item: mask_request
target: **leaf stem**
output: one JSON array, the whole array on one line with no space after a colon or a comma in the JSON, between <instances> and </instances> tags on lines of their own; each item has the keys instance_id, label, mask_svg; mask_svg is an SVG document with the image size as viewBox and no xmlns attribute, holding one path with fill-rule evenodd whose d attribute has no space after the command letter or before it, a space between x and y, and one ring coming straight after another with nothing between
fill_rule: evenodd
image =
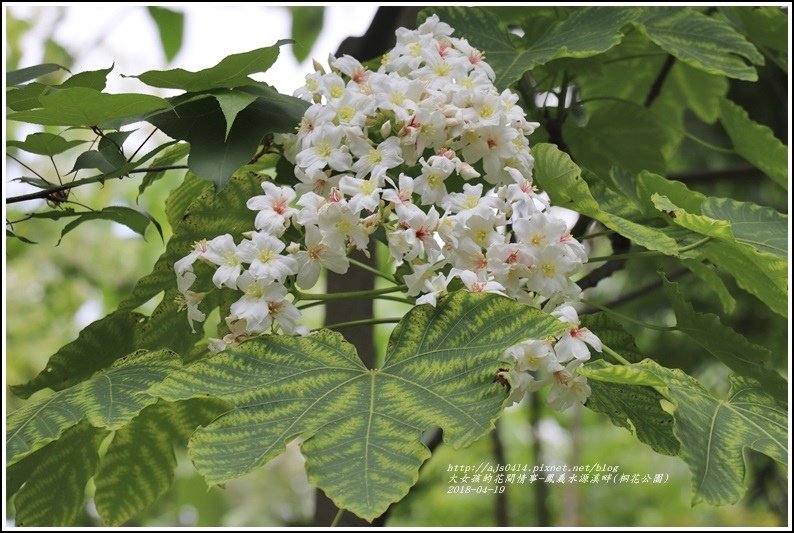
<instances>
[{"instance_id":1,"label":"leaf stem","mask_svg":"<svg viewBox=\"0 0 794 533\"><path fill-rule=\"evenodd\" d=\"M585 299L581 299L582 302L590 306L601 310L608 314L620 320L635 324L645 328L660 331L675 331L679 329L677 326L662 326L646 323L629 316L613 310L600 304Z\"/></svg>"},{"instance_id":2,"label":"leaf stem","mask_svg":"<svg viewBox=\"0 0 794 533\"><path fill-rule=\"evenodd\" d=\"M304 293L296 289L296 295L302 300L335 300L350 299L371 298L379 295L402 291L407 288L404 284L398 286L379 289L345 292L341 292L325 294L318 294Z\"/></svg>"},{"instance_id":3,"label":"leaf stem","mask_svg":"<svg viewBox=\"0 0 794 533\"><path fill-rule=\"evenodd\" d=\"M312 331L316 331L324 328L331 329L335 329L358 326L391 323L398 323L403 317L389 317L387 318L377 318L356 320L326 325L322 327L313 329Z\"/></svg>"},{"instance_id":4,"label":"leaf stem","mask_svg":"<svg viewBox=\"0 0 794 533\"><path fill-rule=\"evenodd\" d=\"M392 277L382 272L378 269L352 258L348 258L350 263L350 264L369 272L386 280L396 285L398 284L396 280Z\"/></svg>"},{"instance_id":5,"label":"leaf stem","mask_svg":"<svg viewBox=\"0 0 794 533\"><path fill-rule=\"evenodd\" d=\"M6 199L5 204L17 203L29 200L46 198L58 192L97 182L103 182L108 179L122 179L128 174L143 173L169 170L176 169L188 169L188 165L165 165L159 166L133 169L129 170L124 174L113 176L109 174L105 174L74 181L50 188L41 190L34 193L16 196ZM27 168L35 173L32 169L26 165L19 163ZM15 159L12 155L8 156ZM41 177L37 172L37 176Z\"/></svg>"},{"instance_id":6,"label":"leaf stem","mask_svg":"<svg viewBox=\"0 0 794 533\"><path fill-rule=\"evenodd\" d=\"M604 352L605 352L611 356L616 360L623 365L631 365L632 363L616 352L607 346L602 344L602 348Z\"/></svg>"},{"instance_id":7,"label":"leaf stem","mask_svg":"<svg viewBox=\"0 0 794 533\"><path fill-rule=\"evenodd\" d=\"M340 508L330 525L330 527L337 527L339 524L344 513L345 513L345 509L341 508Z\"/></svg>"},{"instance_id":8,"label":"leaf stem","mask_svg":"<svg viewBox=\"0 0 794 533\"><path fill-rule=\"evenodd\" d=\"M415 301L411 300L411 299L388 295L377 295L372 298L378 300L389 300L411 305L415 305ZM296 307L301 310L321 305L326 305L327 300L317 300ZM296 301L299 301L303 298L297 298Z\"/></svg>"}]
</instances>

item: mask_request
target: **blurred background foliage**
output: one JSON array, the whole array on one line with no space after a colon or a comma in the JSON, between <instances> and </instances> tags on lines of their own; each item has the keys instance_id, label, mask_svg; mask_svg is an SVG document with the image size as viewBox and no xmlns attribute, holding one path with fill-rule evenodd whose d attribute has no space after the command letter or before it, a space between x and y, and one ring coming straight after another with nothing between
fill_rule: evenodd
<instances>
[{"instance_id":1,"label":"blurred background foliage","mask_svg":"<svg viewBox=\"0 0 794 533\"><path fill-rule=\"evenodd\" d=\"M770 459L753 453L747 481L751 488L740 503L727 507L691 506L689 470L681 460L656 454L625 430L612 425L606 417L583 408L557 413L525 403L508 410L498 426L505 462L527 464L611 464L628 474L669 474L667 483L630 485L530 484L507 486L507 519L514 526L778 526L786 523L787 473ZM6 239L6 384L16 384L32 378L58 348L76 337L83 326L115 309L139 277L149 271L165 245L150 227L145 240L113 222L99 222L83 225L55 246L65 221L27 220L21 234L39 243L31 246L14 239ZM311 524L315 493L305 477L301 455L293 445L287 454L225 487L209 489L182 454L173 487L158 503L128 525L271 526ZM450 465L495 462L494 440L488 435L466 450L453 450L442 444L423 468L418 485L391 512L387 526L491 526L499 524L494 494L447 494ZM738 156L707 149L686 138L668 167L692 188L713 196L740 198L787 212L787 200L771 181L754 171L726 177L712 170L748 167ZM788 97L785 73L775 61L767 60L756 83L730 80L729 97L744 107L753 119L771 127L777 137L787 144ZM6 7L6 69L17 69L26 37L33 27L44 37L40 55L29 63L54 62L68 67L76 61L64 44L58 41L58 26L67 8L36 8L21 15L12 7ZM678 335L628 326L642 351L663 364L689 371L714 391L728 391L725 367L698 356L699 348ZM171 235L163 210L167 195L181 180L181 172L170 171L137 199L139 179L130 178L100 187L81 187L73 196L89 206L138 205L162 223L166 239ZM738 305L727 324L751 340L771 347L780 367L788 365L787 324L724 277ZM322 7L293 7L291 28L283 29L299 42L293 51L299 62L311 57L312 45L324 28ZM629 260L625 270L600 283L596 290L604 296L625 292L658 279L659 258ZM161 67L179 52L186 19L177 11L154 8L148 11L162 41ZM664 323L674 316L664 300L653 290L618 307L621 312L647 322ZM686 130L716 146L731 146L720 125L706 124L688 110L683 118ZM678 280L698 309L719 313L719 301L690 274ZM408 309L400 304L378 301L375 309L380 316L394 316ZM505 20L527 16L527 9L507 8L496 12ZM34 205L8 206L7 219L18 219ZM36 161L35 170L49 179L56 179L48 161ZM376 346L384 350L390 326L377 326ZM101 524L89 504L82 522L84 526ZM7 123L8 139L25 136L16 123ZM321 307L316 310L311 327L322 323ZM6 394L8 412L17 406L14 396ZM329 50L313 51L314 58L324 59ZM529 399L542 406L546 399L536 396ZM541 27L544 19L538 11L535 21Z\"/></svg>"}]
</instances>

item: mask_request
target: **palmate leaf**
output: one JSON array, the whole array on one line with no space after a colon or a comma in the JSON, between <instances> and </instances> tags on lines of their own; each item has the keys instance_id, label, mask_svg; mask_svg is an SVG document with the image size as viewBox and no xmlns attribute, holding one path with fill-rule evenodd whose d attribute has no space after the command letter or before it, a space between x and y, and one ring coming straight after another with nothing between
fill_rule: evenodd
<instances>
[{"instance_id":1,"label":"palmate leaf","mask_svg":"<svg viewBox=\"0 0 794 533\"><path fill-rule=\"evenodd\" d=\"M595 198L581 175L581 169L571 161L570 157L552 144L537 144L531 149L535 159L534 177L543 190L548 193L554 205L571 209L596 219L606 226L636 243L651 250L659 251L665 254L675 256L679 255L679 247L677 241L656 228L634 222L615 214L604 211Z\"/></svg>"},{"instance_id":2,"label":"palmate leaf","mask_svg":"<svg viewBox=\"0 0 794 533\"><path fill-rule=\"evenodd\" d=\"M101 463L94 479L96 487L94 501L98 512L104 523L111 526L121 525L154 502L168 490L173 482L176 460L173 449L175 443L185 445L191 432L198 426L204 425L229 408L222 401L205 399L195 399L176 403L160 401L143 409L129 424L117 431Z\"/></svg>"},{"instance_id":3,"label":"palmate leaf","mask_svg":"<svg viewBox=\"0 0 794 533\"><path fill-rule=\"evenodd\" d=\"M417 480L419 466L431 455L419 438L427 428L442 427L445 441L455 447L466 446L492 428L508 394L495 380L503 350L521 339L555 336L566 326L547 314L499 296L458 291L440 301L437 308L422 305L411 310L394 330L382 369L367 369L341 334L323 330L307 337L269 336L257 338L176 372L149 392L172 401L205 395L226 400L236 407L193 435L189 448L194 463L210 484L218 484L240 476L278 456L288 442L301 436L309 478L339 505L370 521L381 514L392 502L400 500Z\"/></svg>"},{"instance_id":4,"label":"palmate leaf","mask_svg":"<svg viewBox=\"0 0 794 533\"><path fill-rule=\"evenodd\" d=\"M720 74L743 80L754 81L758 78L754 65L760 65L764 63L763 57L757 49L723 20L708 16L691 8L671 7L649 7L636 24L652 41L671 54L692 66L713 74Z\"/></svg>"},{"instance_id":5,"label":"palmate leaf","mask_svg":"<svg viewBox=\"0 0 794 533\"><path fill-rule=\"evenodd\" d=\"M90 127L106 123L143 115L170 107L167 101L158 97L142 94L107 94L91 88L81 87L72 87L39 97L41 108L25 110L8 114L7 119L37 124L57 126Z\"/></svg>"},{"instance_id":6,"label":"palmate leaf","mask_svg":"<svg viewBox=\"0 0 794 533\"><path fill-rule=\"evenodd\" d=\"M167 244L166 250L156 263L151 273L141 278L137 283L130 296L119 306L123 309L133 309L164 290L175 287L174 262L188 254L197 240L208 239L227 233L237 237L243 232L252 230L255 213L246 207L247 199L258 194L262 194L261 183L262 178L248 173L241 173L234 176L223 190L216 193L208 183L188 173L182 185L173 191L166 203L166 212L174 232Z\"/></svg>"},{"instance_id":7,"label":"palmate leaf","mask_svg":"<svg viewBox=\"0 0 794 533\"><path fill-rule=\"evenodd\" d=\"M613 166L617 165L629 171L638 172L645 169L663 173L666 165L661 149L666 141L666 132L653 112L640 105L618 102L598 109L590 116L587 124L583 127L578 127L573 120L567 120L563 126L563 134L574 158L583 166L599 175L607 175Z\"/></svg>"},{"instance_id":8,"label":"palmate leaf","mask_svg":"<svg viewBox=\"0 0 794 533\"><path fill-rule=\"evenodd\" d=\"M656 452L667 455L677 455L680 448L679 444L673 433L673 416L662 409L661 403L664 398L650 386L633 386L590 379L591 394L585 405L593 411L607 415L614 425L628 429L642 442L648 445ZM632 337L616 322L603 313L582 316L581 324L597 334L603 343L617 351L625 358L632 362L639 362L642 358ZM598 369L611 366L598 354L597 359L585 365L586 369Z\"/></svg>"},{"instance_id":9,"label":"palmate leaf","mask_svg":"<svg viewBox=\"0 0 794 533\"><path fill-rule=\"evenodd\" d=\"M784 401L787 396L787 382L776 372L764 365L772 359L772 354L766 348L753 344L743 336L723 324L717 315L697 312L685 298L678 284L668 281L663 275L664 290L676 314L677 330L682 332L699 346L739 374L753 378L760 382L768 393L777 400Z\"/></svg>"},{"instance_id":10,"label":"palmate leaf","mask_svg":"<svg viewBox=\"0 0 794 533\"><path fill-rule=\"evenodd\" d=\"M720 103L721 115L721 122L732 142L737 153L766 174L784 189L788 190L788 150L769 128L752 120L744 109L727 99L722 99Z\"/></svg>"},{"instance_id":11,"label":"palmate leaf","mask_svg":"<svg viewBox=\"0 0 794 533\"><path fill-rule=\"evenodd\" d=\"M590 380L597 380L634 386L639 385L655 387L674 405L674 432L681 445L680 455L688 465L692 473L693 503L704 501L716 505L736 503L744 492L745 461L743 455L744 448L751 448L787 465L787 405L772 398L760 384L750 378L731 376L731 390L727 399L717 399L710 394L693 378L679 370L667 369L648 359L636 364L579 370Z\"/></svg>"},{"instance_id":12,"label":"palmate leaf","mask_svg":"<svg viewBox=\"0 0 794 533\"><path fill-rule=\"evenodd\" d=\"M79 139L75 140L67 140L60 136L51 133L42 132L27 135L25 141L7 141L5 145L15 147L30 153L48 156L53 156L59 154L89 141Z\"/></svg>"},{"instance_id":13,"label":"palmate leaf","mask_svg":"<svg viewBox=\"0 0 794 533\"><path fill-rule=\"evenodd\" d=\"M157 27L163 51L167 61L172 61L181 48L183 43L184 23L184 13L163 7L153 6L148 6L147 9L149 14Z\"/></svg>"},{"instance_id":14,"label":"palmate leaf","mask_svg":"<svg viewBox=\"0 0 794 533\"><path fill-rule=\"evenodd\" d=\"M152 87L178 89L190 92L198 92L221 88L229 88L258 83L247 77L252 73L264 72L270 68L278 57L280 46L293 42L290 40L279 40L274 45L242 53L230 55L212 67L195 72L187 71L183 69L175 69L163 71L148 71L134 77Z\"/></svg>"},{"instance_id":15,"label":"palmate leaf","mask_svg":"<svg viewBox=\"0 0 794 533\"><path fill-rule=\"evenodd\" d=\"M5 77L6 85L11 86L18 85L56 71L61 70L69 70L60 65L52 63L46 63L31 66L12 71L7 72Z\"/></svg>"},{"instance_id":16,"label":"palmate leaf","mask_svg":"<svg viewBox=\"0 0 794 533\"><path fill-rule=\"evenodd\" d=\"M553 25L526 50L517 50L505 31L500 28L499 21L494 15L482 9L458 7L433 7L420 12L419 22L435 12L442 21L449 23L456 30L455 37L465 37L471 44L484 52L487 60L496 73L495 86L501 91L519 80L526 71L553 60L566 57L577 58L589 57L606 51L619 43L623 36L621 28L638 16L641 11L635 8L613 7L587 7L574 10L568 18Z\"/></svg>"},{"instance_id":17,"label":"palmate leaf","mask_svg":"<svg viewBox=\"0 0 794 533\"><path fill-rule=\"evenodd\" d=\"M742 202L726 198L707 197L703 202L701 208L703 215L714 219L728 221L734 238L738 242L750 245L758 251L774 255L785 260L788 256L788 217L773 209L748 202Z\"/></svg>"},{"instance_id":18,"label":"palmate leaf","mask_svg":"<svg viewBox=\"0 0 794 533\"><path fill-rule=\"evenodd\" d=\"M299 99L280 94L271 87L262 84L258 86L222 92L218 91L216 95L208 93L199 98L175 99L173 110L152 116L147 120L173 138L188 141L191 145L188 163L191 171L199 177L213 181L219 190L224 187L232 174L252 159L265 134L292 132L299 122L309 104ZM239 108L247 102L247 107Z\"/></svg>"},{"instance_id":19,"label":"palmate leaf","mask_svg":"<svg viewBox=\"0 0 794 533\"><path fill-rule=\"evenodd\" d=\"M165 292L162 300L149 317L130 310L140 304L118 310L84 328L75 340L65 345L50 357L44 369L27 383L11 386L12 393L25 399L35 392L47 388L62 390L82 382L96 372L111 366L113 362L137 350L156 350L164 348L183 354L196 342L197 336L191 332L183 311L179 310L175 300L177 287L170 287ZM144 300L145 301L161 292L162 288Z\"/></svg>"},{"instance_id":20,"label":"palmate leaf","mask_svg":"<svg viewBox=\"0 0 794 533\"><path fill-rule=\"evenodd\" d=\"M84 509L85 495L85 486L96 470L99 459L98 450L103 439L108 435L107 431L93 427L89 423L83 422L66 431L60 439L47 447L47 453L35 466L14 500L16 511L16 525L21 527L70 526Z\"/></svg>"},{"instance_id":21,"label":"palmate leaf","mask_svg":"<svg viewBox=\"0 0 794 533\"><path fill-rule=\"evenodd\" d=\"M144 407L153 403L157 399L141 393L181 366L178 356L170 351L136 353L119 360L110 368L87 380L42 399L28 403L8 416L6 436L6 460L8 465L15 463L31 453L60 437L63 431L85 419L93 426L113 430L118 429L126 424Z\"/></svg>"}]
</instances>

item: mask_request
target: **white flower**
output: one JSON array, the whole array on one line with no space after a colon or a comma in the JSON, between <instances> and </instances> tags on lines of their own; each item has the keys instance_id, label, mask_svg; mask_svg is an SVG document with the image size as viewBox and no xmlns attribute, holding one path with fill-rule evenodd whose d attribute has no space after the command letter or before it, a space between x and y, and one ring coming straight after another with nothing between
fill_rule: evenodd
<instances>
[{"instance_id":1,"label":"white flower","mask_svg":"<svg viewBox=\"0 0 794 533\"><path fill-rule=\"evenodd\" d=\"M507 371L500 372L499 375L506 380L510 387L511 392L508 401L511 405L519 402L525 397L527 390L533 390L533 385L535 381L534 377L530 373L519 370L514 366Z\"/></svg>"},{"instance_id":2,"label":"white flower","mask_svg":"<svg viewBox=\"0 0 794 533\"><path fill-rule=\"evenodd\" d=\"M238 255L242 261L250 264L248 271L256 278L267 281L273 280L283 283L286 277L297 272L297 263L293 257L279 255L285 248L284 242L264 232L256 232L251 235L251 241L245 241L240 244Z\"/></svg>"},{"instance_id":3,"label":"white flower","mask_svg":"<svg viewBox=\"0 0 794 533\"><path fill-rule=\"evenodd\" d=\"M390 179L386 177L386 181L391 184L394 189L387 189L383 191L382 198L387 201L391 202L396 205L405 204L411 201L414 187L413 182L413 178L402 173L399 175L399 186L395 186L394 182Z\"/></svg>"},{"instance_id":4,"label":"white flower","mask_svg":"<svg viewBox=\"0 0 794 533\"><path fill-rule=\"evenodd\" d=\"M451 279L451 276L445 276L442 274L437 274L432 278L425 281L425 290L428 292L416 300L416 305L429 304L435 307L438 298L447 294L447 287Z\"/></svg>"},{"instance_id":5,"label":"white flower","mask_svg":"<svg viewBox=\"0 0 794 533\"><path fill-rule=\"evenodd\" d=\"M296 163L308 173L316 169L322 169L328 166L337 171L345 171L351 169L352 159L346 148L342 143L345 132L342 128L329 124L325 124L315 129L316 135L311 146L305 148L296 155Z\"/></svg>"},{"instance_id":6,"label":"white flower","mask_svg":"<svg viewBox=\"0 0 794 533\"><path fill-rule=\"evenodd\" d=\"M548 402L549 406L557 410L563 411L576 404L584 404L592 391L585 377L573 373L574 369L581 364L581 361L574 361L566 367L553 373L552 386L548 396Z\"/></svg>"},{"instance_id":7,"label":"white flower","mask_svg":"<svg viewBox=\"0 0 794 533\"><path fill-rule=\"evenodd\" d=\"M360 138L353 139L350 144L351 152L359 159L353 164L352 169L356 174L356 178L361 178L371 175L371 177L381 184L387 170L399 166L403 161L399 139L395 137L390 137L375 147Z\"/></svg>"},{"instance_id":8,"label":"white flower","mask_svg":"<svg viewBox=\"0 0 794 533\"><path fill-rule=\"evenodd\" d=\"M513 357L516 361L515 365L518 370L525 371L535 371L542 368L547 369L556 363L554 352L551 345L548 341L538 340L526 340L512 346L505 350L504 355L508 357Z\"/></svg>"},{"instance_id":9,"label":"white flower","mask_svg":"<svg viewBox=\"0 0 794 533\"><path fill-rule=\"evenodd\" d=\"M218 288L225 286L232 288L236 288L237 281L242 269L241 260L239 256L239 246L235 244L231 234L226 234L214 238L207 243L203 258L219 267L213 276L213 282Z\"/></svg>"},{"instance_id":10,"label":"white flower","mask_svg":"<svg viewBox=\"0 0 794 533\"><path fill-rule=\"evenodd\" d=\"M504 288L500 283L493 281L489 281L469 270L466 270L459 273L458 275L468 290L475 293L492 293L504 295Z\"/></svg>"},{"instance_id":11,"label":"white flower","mask_svg":"<svg viewBox=\"0 0 794 533\"><path fill-rule=\"evenodd\" d=\"M373 212L377 209L380 199L381 189L376 178L361 179L345 175L340 178L339 184L339 188L341 192L351 197L347 202L355 213L364 210L369 212Z\"/></svg>"},{"instance_id":12,"label":"white flower","mask_svg":"<svg viewBox=\"0 0 794 533\"><path fill-rule=\"evenodd\" d=\"M319 229L313 225L309 225L304 227L306 232L305 241L306 250L297 252L294 257L299 267L296 281L298 286L304 290L312 287L316 284L323 266L336 273L343 274L349 269L349 261L342 251L331 248L322 242L322 236Z\"/></svg>"},{"instance_id":13,"label":"white flower","mask_svg":"<svg viewBox=\"0 0 794 533\"><path fill-rule=\"evenodd\" d=\"M281 283L254 278L250 273L246 272L239 277L238 286L245 294L231 306L231 318L236 319L246 320L246 332L251 333L263 333L269 328L272 322L270 315L270 304L282 301L288 292Z\"/></svg>"},{"instance_id":14,"label":"white flower","mask_svg":"<svg viewBox=\"0 0 794 533\"><path fill-rule=\"evenodd\" d=\"M352 210L350 206L338 201L329 203L320 210L317 224L323 237L330 246L339 247L344 247L348 241L360 250L366 250L369 240L369 235L360 221L358 214Z\"/></svg>"},{"instance_id":15,"label":"white flower","mask_svg":"<svg viewBox=\"0 0 794 533\"><path fill-rule=\"evenodd\" d=\"M559 361L564 362L574 359L585 361L590 358L590 352L587 346L588 344L594 348L597 352L602 352L602 343L588 328L580 327L579 322L578 315L573 307L569 305L564 305L557 309L552 314L559 317L561 321L571 324L572 327L564 332L554 348Z\"/></svg>"},{"instance_id":16,"label":"white flower","mask_svg":"<svg viewBox=\"0 0 794 533\"><path fill-rule=\"evenodd\" d=\"M412 274L404 276L403 280L407 287L406 293L410 296L416 296L425 290L425 282L432 278L436 272L435 265L431 263L424 263L422 264L414 265L414 270Z\"/></svg>"},{"instance_id":17,"label":"white flower","mask_svg":"<svg viewBox=\"0 0 794 533\"><path fill-rule=\"evenodd\" d=\"M202 239L202 240L195 242L192 250L188 255L174 263L174 270L178 277L186 272L190 271L196 260L202 257L207 250L207 243L206 239Z\"/></svg>"},{"instance_id":18,"label":"white flower","mask_svg":"<svg viewBox=\"0 0 794 533\"><path fill-rule=\"evenodd\" d=\"M284 230L289 220L297 211L290 206L296 195L295 191L288 187L276 185L266 180L261 185L265 195L254 196L248 200L246 205L249 209L258 211L255 221L255 225L257 229L280 235Z\"/></svg>"},{"instance_id":19,"label":"white flower","mask_svg":"<svg viewBox=\"0 0 794 533\"><path fill-rule=\"evenodd\" d=\"M421 203L425 205L435 203L441 205L447 194L447 190L444 182L451 174L455 169L454 163L445 157L439 156L432 156L426 161L421 159L422 170L420 175L414 181L414 187L417 193L421 195Z\"/></svg>"}]
</instances>

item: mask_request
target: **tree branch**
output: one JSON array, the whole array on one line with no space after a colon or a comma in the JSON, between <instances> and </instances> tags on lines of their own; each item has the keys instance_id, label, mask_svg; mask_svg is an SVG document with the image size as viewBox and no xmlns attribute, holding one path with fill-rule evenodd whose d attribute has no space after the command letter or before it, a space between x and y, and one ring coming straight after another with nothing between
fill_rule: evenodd
<instances>
[{"instance_id":1,"label":"tree branch","mask_svg":"<svg viewBox=\"0 0 794 533\"><path fill-rule=\"evenodd\" d=\"M675 62L675 57L669 54L659 73L654 81L644 102L644 107L650 107L657 97L660 95L664 82L669 74Z\"/></svg>"},{"instance_id":2,"label":"tree branch","mask_svg":"<svg viewBox=\"0 0 794 533\"><path fill-rule=\"evenodd\" d=\"M109 179L121 179L130 174L154 172L170 170L188 169L188 165L165 165L152 167L134 169L130 170L125 174L114 176L106 174L101 175L74 181L32 193L17 196L6 199L5 203L10 204L37 199L45 199L56 193L92 183L103 182Z\"/></svg>"}]
</instances>

